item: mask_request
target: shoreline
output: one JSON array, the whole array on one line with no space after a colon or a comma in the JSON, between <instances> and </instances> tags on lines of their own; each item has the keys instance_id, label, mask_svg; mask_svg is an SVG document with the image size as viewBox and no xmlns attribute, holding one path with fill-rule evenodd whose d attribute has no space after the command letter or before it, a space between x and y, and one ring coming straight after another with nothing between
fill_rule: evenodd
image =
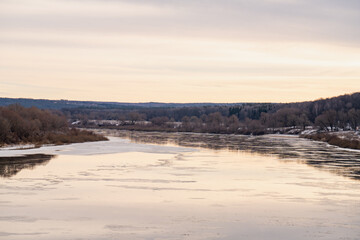
<instances>
[{"instance_id":1,"label":"shoreline","mask_svg":"<svg viewBox=\"0 0 360 240\"><path fill-rule=\"evenodd\" d=\"M332 146L336 146L345 149L360 150L360 136L358 132L350 131L345 131L341 132L320 132L305 134L300 134L299 137L312 140L314 141L318 141L325 142Z\"/></svg>"},{"instance_id":2,"label":"shoreline","mask_svg":"<svg viewBox=\"0 0 360 240\"><path fill-rule=\"evenodd\" d=\"M304 134L291 134L279 133L275 134L251 135L228 133L209 133L187 132L182 132L154 131L126 130L119 129L99 128L83 128L83 130L87 130L91 132L104 137L103 140L88 141L80 142L55 143L46 144L32 143L7 144L0 147L0 151L18 151L36 149L44 147L53 147L65 145L69 145L79 143L88 143L102 141L107 141L110 139L107 137L117 137L124 138L125 134L138 133L157 133L180 134L191 134L197 136L201 135L208 136L232 136L255 137L267 136L273 138L288 138L293 139L298 138L307 139L313 141L326 143L330 146L334 146L341 149L355 151L360 151L360 136L353 132L348 131L344 132L334 132L324 133L312 132L308 132ZM348 143L354 142L357 144L355 147ZM349 140L349 136L354 137ZM118 135L116 132L123 133Z\"/></svg>"},{"instance_id":3,"label":"shoreline","mask_svg":"<svg viewBox=\"0 0 360 240\"><path fill-rule=\"evenodd\" d=\"M69 129L68 131L60 132L49 132L45 133L38 139L31 141L19 141L11 143L0 143L0 150L6 149L7 150L13 150L30 149L39 148L45 146L51 146L66 145L76 143L94 142L99 141L106 141L108 140L105 136L97 134L95 132L84 129Z\"/></svg>"},{"instance_id":4,"label":"shoreline","mask_svg":"<svg viewBox=\"0 0 360 240\"><path fill-rule=\"evenodd\" d=\"M194 134L215 135L221 135L228 136L232 135L237 136L264 136L279 137L283 138L287 137L292 138L301 138L315 141L320 142L325 142L331 146L335 146L340 148L349 150L350 149L355 151L360 150L360 133L358 136L356 132L352 131L332 132L327 133L327 132L323 133L321 132L304 130L304 131L298 134L280 133L268 133L260 135L251 135L231 133L204 133L194 132L172 131L163 131L153 130L155 131L147 130L128 130L124 129L104 128L85 128L85 129L96 132L100 131L112 131L133 132L154 133L159 132L157 133L162 133L162 132L171 134L172 133ZM328 135L328 137L317 137L319 136Z\"/></svg>"}]
</instances>

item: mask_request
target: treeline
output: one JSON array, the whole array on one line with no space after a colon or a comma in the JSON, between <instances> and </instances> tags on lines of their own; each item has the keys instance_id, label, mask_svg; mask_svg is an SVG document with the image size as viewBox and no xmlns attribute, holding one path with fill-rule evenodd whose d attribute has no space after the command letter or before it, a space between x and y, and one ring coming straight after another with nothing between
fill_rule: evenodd
<instances>
[{"instance_id":1,"label":"treeline","mask_svg":"<svg viewBox=\"0 0 360 240\"><path fill-rule=\"evenodd\" d=\"M241 104L233 106L208 106L188 107L166 108L143 108L121 109L105 109L88 108L64 109L63 112L69 119L80 120L83 126L102 126L133 130L150 130L183 131L221 133L258 134L282 132L286 132L297 133L309 127L321 129L325 131L346 130L356 130L360 123L360 93L355 93L350 95L345 95L337 97L306 102L282 104L272 103L255 103ZM115 120L117 124L111 123L99 123L93 120Z\"/></svg>"},{"instance_id":2,"label":"treeline","mask_svg":"<svg viewBox=\"0 0 360 240\"><path fill-rule=\"evenodd\" d=\"M183 117L187 116L189 117L193 116L200 117L203 115L208 115L212 113L219 112L224 116L227 116L229 112L229 107L223 106L202 106L198 107L149 107L119 108L110 109L92 108L71 108L62 110L66 116L70 119L78 119L85 120L89 119L102 120L143 121L149 121L154 118L159 117L167 117L173 121L181 121Z\"/></svg>"},{"instance_id":3,"label":"treeline","mask_svg":"<svg viewBox=\"0 0 360 240\"><path fill-rule=\"evenodd\" d=\"M41 110L35 107L25 108L18 104L14 104L6 107L0 107L0 145L9 144L25 143L46 144L59 144L79 142L105 140L104 137L92 133L88 131L82 131L75 129L70 129L69 127L67 118L59 111L55 111L51 112L47 110Z\"/></svg>"}]
</instances>

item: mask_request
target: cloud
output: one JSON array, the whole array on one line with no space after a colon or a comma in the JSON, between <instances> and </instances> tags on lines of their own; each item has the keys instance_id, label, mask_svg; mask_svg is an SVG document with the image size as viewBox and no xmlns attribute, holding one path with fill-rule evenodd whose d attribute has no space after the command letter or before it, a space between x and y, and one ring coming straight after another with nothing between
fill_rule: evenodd
<instances>
[{"instance_id":1,"label":"cloud","mask_svg":"<svg viewBox=\"0 0 360 240\"><path fill-rule=\"evenodd\" d=\"M0 10L0 14L7 16L11 15L15 13L18 17L21 16L34 17L39 16L47 17L64 15L67 16L96 17L114 16L129 17L142 17L140 16L155 17L161 15L170 15L175 14L168 8L145 3L137 4L133 2L109 1L95 2L97 1L75 1L53 0L34 0L28 1L24 0L10 1L5 0L1 3L2 7Z\"/></svg>"},{"instance_id":2,"label":"cloud","mask_svg":"<svg viewBox=\"0 0 360 240\"><path fill-rule=\"evenodd\" d=\"M159 0L115 1L79 0L75 1L63 0L55 0L9 1L5 0L0 6L0 29L9 29L49 31L49 30L91 32L102 34L111 33L158 35L169 36L188 36L197 37L257 40L262 39L276 41L284 40L289 41L328 41L343 44L359 45L360 30L355 23L360 21L360 15L357 10L360 6L358 1L346 1L334 0L324 1L320 0L310 1L276 0L257 1L231 0L216 1L212 0L203 1L197 0L168 1Z\"/></svg>"},{"instance_id":3,"label":"cloud","mask_svg":"<svg viewBox=\"0 0 360 240\"><path fill-rule=\"evenodd\" d=\"M46 98L47 88L59 98L101 99L130 101L184 101L184 98L194 101L220 100L235 101L241 96L252 98L261 96L254 93L258 87L266 100L278 97L275 91L292 90L292 95L287 94L288 99L293 99L296 91L303 97L307 96L317 98L316 92L323 94L329 85L332 92L360 89L360 62L358 57L360 53L360 29L357 25L360 20L360 1L320 0L255 0L251 1L239 0L101 0L1 0L0 5L0 74L6 81L15 83L6 87L6 92L23 96L39 95ZM70 86L75 90L62 89L61 86ZM307 90L314 81L314 90ZM40 91L38 86L45 86Z\"/></svg>"}]
</instances>

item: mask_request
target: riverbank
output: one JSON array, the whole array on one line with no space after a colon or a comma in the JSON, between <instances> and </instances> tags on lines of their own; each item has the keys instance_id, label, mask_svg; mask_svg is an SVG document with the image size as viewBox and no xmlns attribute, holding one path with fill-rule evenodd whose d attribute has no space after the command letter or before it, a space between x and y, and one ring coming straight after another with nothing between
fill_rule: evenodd
<instances>
[{"instance_id":1,"label":"riverbank","mask_svg":"<svg viewBox=\"0 0 360 240\"><path fill-rule=\"evenodd\" d=\"M141 124L130 124L128 125L106 125L98 126L100 125L92 126L87 125L83 126L76 126L79 128L91 130L98 129L105 129L121 131L127 131L150 132L154 132L177 133L186 133L211 134L223 134L228 135L232 134L239 135L251 135L256 136L274 134L295 135L299 135L304 129L297 127L290 127L268 128L250 128L220 128L222 127L205 129L203 128L197 128L193 129L184 127L176 126L168 125L170 126L163 126Z\"/></svg>"},{"instance_id":2,"label":"riverbank","mask_svg":"<svg viewBox=\"0 0 360 240\"><path fill-rule=\"evenodd\" d=\"M70 129L66 131L52 132L48 132L33 138L29 140L15 140L11 142L0 142L0 149L24 149L35 148L40 147L46 145L61 145L75 143L79 143L101 141L106 141L109 139L101 135L96 133L92 131L75 129Z\"/></svg>"},{"instance_id":3,"label":"riverbank","mask_svg":"<svg viewBox=\"0 0 360 240\"><path fill-rule=\"evenodd\" d=\"M349 131L344 131L340 132L308 132L310 133L305 132L301 134L300 133L300 137L309 139L317 141L327 142L328 144L336 146L343 148L356 149L360 150L360 137L359 132Z\"/></svg>"}]
</instances>

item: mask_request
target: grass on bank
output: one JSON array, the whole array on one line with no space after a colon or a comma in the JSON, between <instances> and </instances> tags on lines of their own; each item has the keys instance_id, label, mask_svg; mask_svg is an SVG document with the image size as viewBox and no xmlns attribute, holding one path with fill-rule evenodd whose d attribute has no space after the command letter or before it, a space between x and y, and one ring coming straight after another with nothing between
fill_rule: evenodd
<instances>
[{"instance_id":1,"label":"grass on bank","mask_svg":"<svg viewBox=\"0 0 360 240\"><path fill-rule=\"evenodd\" d=\"M360 137L354 132L348 132L344 133L340 132L325 132L321 133L316 133L305 135L301 135L301 138L302 137L317 141L321 141L326 142L332 145L344 148L356 149L360 149Z\"/></svg>"}]
</instances>

